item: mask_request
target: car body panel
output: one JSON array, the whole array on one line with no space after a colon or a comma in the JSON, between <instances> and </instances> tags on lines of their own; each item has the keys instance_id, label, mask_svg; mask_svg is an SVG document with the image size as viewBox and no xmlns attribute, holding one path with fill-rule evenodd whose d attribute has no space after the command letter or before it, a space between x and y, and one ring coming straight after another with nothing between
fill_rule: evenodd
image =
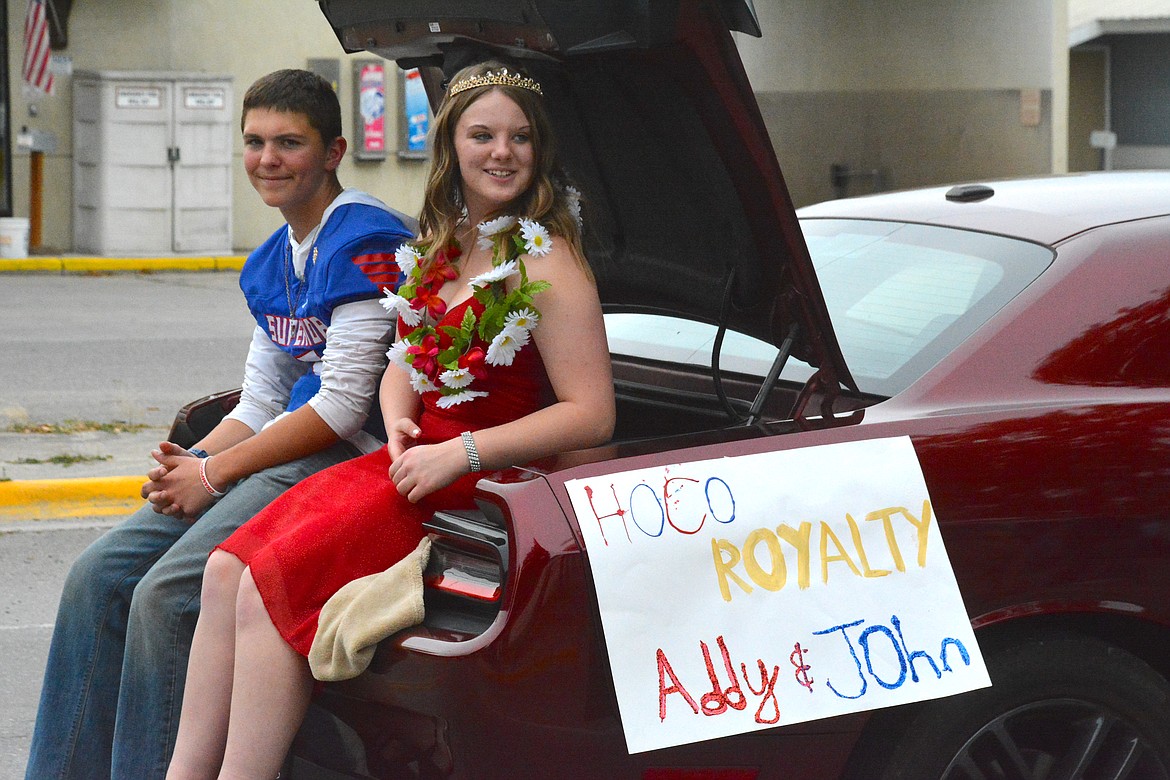
<instances>
[{"instance_id":1,"label":"car body panel","mask_svg":"<svg viewBox=\"0 0 1170 780\"><path fill-rule=\"evenodd\" d=\"M1163 175L1157 171L1127 171L1113 173L1104 178L1091 174L1071 174L1049 177L985 182L994 194L984 199L972 202L954 202L945 197L952 187L927 187L893 193L827 201L802 208L799 215L803 218L845 216L856 219L872 218L936 224L1009 235L1047 245L1054 245L1080 232L1111 223L1170 214L1170 197L1161 186ZM1096 196L1086 201L1076 180L1090 178Z\"/></svg>"},{"instance_id":2,"label":"car body panel","mask_svg":"<svg viewBox=\"0 0 1170 780\"><path fill-rule=\"evenodd\" d=\"M728 29L751 27L751 4L732 2L619 3L322 0L321 6L346 48L369 50L449 77L460 64L496 52L518 57L543 82L571 171L598 199L587 224L587 251L610 310L668 314L721 325L776 346L798 327L793 354L821 370L806 381L777 381L747 424L737 413L760 388L762 378L731 369L722 379L727 410L716 399L720 373L695 362L614 355L620 431L612 443L485 475L477 491L480 518L506 539L500 598L477 629L451 627L429 606L427 621L383 641L365 675L323 688L306 740L332 729L353 737L315 754L336 777L745 777L791 780L873 777L869 748L893 736L917 706L837 717L632 755L626 749L581 522L569 501L568 481L634 469L888 437L909 437L915 448L958 585L981 646L1030 641L1053 630L1081 632L1138 657L1163 679L1170 675L1170 395L1170 173L1121 173L979 183L948 198L949 186L829 202L800 210L800 220L851 219L947 227L958 239L980 233L1011 237L1044 249L1052 262L948 351L890 394L858 391L841 352L803 234Z\"/></svg>"},{"instance_id":3,"label":"car body panel","mask_svg":"<svg viewBox=\"0 0 1170 780\"><path fill-rule=\"evenodd\" d=\"M748 767L760 778L840 777L870 715L840 717L628 756L608 667L607 652L581 532L564 485L570 480L652 466L894 436L909 436L915 446L964 602L981 638L995 631L1021 632L1038 623L1098 627L1120 642L1170 636L1170 448L1170 395L1164 363L1170 272L1149 258L1164 257L1170 242L1167 219L1146 219L1074 231L1046 272L903 393L840 417L769 423L622 443L559 456L491 476L480 484L480 497L503 513L514 558L501 610L485 633L462 642L420 626L400 633L380 648L371 672L326 694L376 702L380 729L365 744L420 728L431 747L414 747L417 761L441 755L435 770L443 776L472 777L486 767L516 768L515 756L524 756L518 776L631 777L663 767ZM353 701L330 705L353 716Z\"/></svg>"}]
</instances>

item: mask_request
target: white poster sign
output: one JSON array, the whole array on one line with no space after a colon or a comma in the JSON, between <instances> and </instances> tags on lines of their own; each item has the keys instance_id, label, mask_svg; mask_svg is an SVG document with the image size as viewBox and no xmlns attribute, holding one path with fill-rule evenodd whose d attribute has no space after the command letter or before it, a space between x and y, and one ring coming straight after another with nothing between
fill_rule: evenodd
<instances>
[{"instance_id":1,"label":"white poster sign","mask_svg":"<svg viewBox=\"0 0 1170 780\"><path fill-rule=\"evenodd\" d=\"M946 696L991 685L942 541L919 463L909 438L891 438L685 463L576 480L567 484L591 565L628 750L633 753L815 719Z\"/></svg>"},{"instance_id":2,"label":"white poster sign","mask_svg":"<svg viewBox=\"0 0 1170 780\"><path fill-rule=\"evenodd\" d=\"M115 87L115 103L117 108L126 108L135 109L139 108L156 109L162 107L162 89L155 87Z\"/></svg>"},{"instance_id":3,"label":"white poster sign","mask_svg":"<svg viewBox=\"0 0 1170 780\"><path fill-rule=\"evenodd\" d=\"M188 87L183 90L184 108L195 110L203 110L207 109L218 110L225 108L226 104L226 90L222 88L202 88Z\"/></svg>"}]
</instances>

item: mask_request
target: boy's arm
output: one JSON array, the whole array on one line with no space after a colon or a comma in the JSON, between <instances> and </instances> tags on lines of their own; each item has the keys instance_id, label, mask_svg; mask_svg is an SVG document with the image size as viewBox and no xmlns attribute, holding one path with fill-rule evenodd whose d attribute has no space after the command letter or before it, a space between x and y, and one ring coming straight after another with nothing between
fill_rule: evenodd
<instances>
[{"instance_id":1,"label":"boy's arm","mask_svg":"<svg viewBox=\"0 0 1170 780\"><path fill-rule=\"evenodd\" d=\"M294 359L274 347L269 350L256 343L249 355L248 381L240 404L251 408L229 416L196 446L215 456L204 465L204 474L200 476L198 461L181 448L164 446L153 455L162 467L153 471L142 492L159 511L172 516L195 517L209 506L213 498L203 482L203 475L214 489L221 491L255 472L315 453L360 430L368 414L375 385L385 365L385 351L391 331L390 316L375 300L338 305L326 336L321 389L307 405L281 417L252 435L252 428L241 420L262 419L288 400L287 388L298 374Z\"/></svg>"}]
</instances>

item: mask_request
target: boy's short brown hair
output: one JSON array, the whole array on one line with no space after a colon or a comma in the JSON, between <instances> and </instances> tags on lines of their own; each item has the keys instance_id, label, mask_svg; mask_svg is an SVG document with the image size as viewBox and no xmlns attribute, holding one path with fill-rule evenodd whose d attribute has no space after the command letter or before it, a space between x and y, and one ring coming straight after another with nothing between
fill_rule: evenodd
<instances>
[{"instance_id":1,"label":"boy's short brown hair","mask_svg":"<svg viewBox=\"0 0 1170 780\"><path fill-rule=\"evenodd\" d=\"M313 129L317 130L326 146L343 134L339 100L330 83L320 76L309 71L297 69L282 69L262 77L251 85L244 96L241 117L241 131L249 111L253 109L267 109L304 115Z\"/></svg>"}]
</instances>

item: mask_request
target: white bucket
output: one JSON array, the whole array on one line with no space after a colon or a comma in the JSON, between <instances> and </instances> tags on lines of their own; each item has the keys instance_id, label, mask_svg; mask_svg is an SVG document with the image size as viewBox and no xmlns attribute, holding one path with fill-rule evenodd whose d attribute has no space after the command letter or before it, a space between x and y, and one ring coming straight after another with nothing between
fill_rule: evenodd
<instances>
[{"instance_id":1,"label":"white bucket","mask_svg":"<svg viewBox=\"0 0 1170 780\"><path fill-rule=\"evenodd\" d=\"M6 218L0 217L0 258L28 258L29 231L29 220L25 218L8 217Z\"/></svg>"}]
</instances>

